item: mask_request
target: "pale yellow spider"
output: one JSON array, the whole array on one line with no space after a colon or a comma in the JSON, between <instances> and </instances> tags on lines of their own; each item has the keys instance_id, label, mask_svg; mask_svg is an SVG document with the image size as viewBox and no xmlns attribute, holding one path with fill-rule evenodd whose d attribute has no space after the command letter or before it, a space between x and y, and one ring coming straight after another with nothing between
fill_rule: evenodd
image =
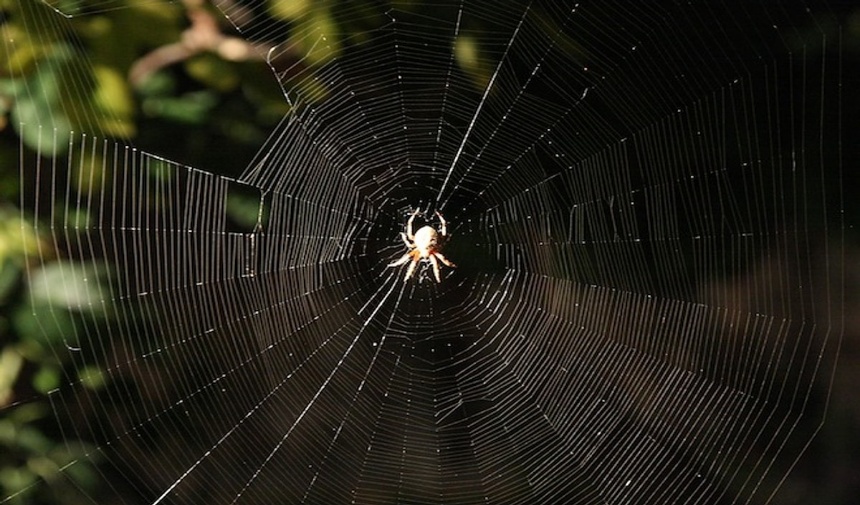
<instances>
[{"instance_id":1,"label":"pale yellow spider","mask_svg":"<svg viewBox=\"0 0 860 505\"><path fill-rule=\"evenodd\" d=\"M439 232L431 226L424 226L413 234L413 221L420 211L416 209L410 217L406 226L406 232L401 232L401 236L405 244L410 250L399 259L387 265L389 267L398 267L412 260L407 269L404 280L410 279L420 259L426 259L431 262L436 281L441 282L439 261L451 268L457 267L441 254L441 249L447 236L447 230L446 221L438 211L434 214L439 218L441 225Z\"/></svg>"}]
</instances>

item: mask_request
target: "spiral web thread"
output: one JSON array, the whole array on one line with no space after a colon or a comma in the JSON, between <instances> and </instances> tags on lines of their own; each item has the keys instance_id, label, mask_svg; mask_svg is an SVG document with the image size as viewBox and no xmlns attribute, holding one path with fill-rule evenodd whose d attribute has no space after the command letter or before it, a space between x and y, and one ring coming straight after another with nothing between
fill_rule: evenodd
<instances>
[{"instance_id":1,"label":"spiral web thread","mask_svg":"<svg viewBox=\"0 0 860 505\"><path fill-rule=\"evenodd\" d=\"M97 397L74 381L48 395L57 418L73 416L83 403L97 401L106 412L69 437L100 441L88 458L106 463L105 480L135 487L142 500L154 503L752 503L768 501L820 425L824 409L814 385L831 374L840 334L839 232L829 220L841 204L826 188L840 170L838 40L816 22L833 13L795 3L771 8L766 1L732 9L722 4L517 2L463 1L423 6L394 2L382 18L352 3L337 12L338 20L373 28L330 36L310 29L266 50L291 109L238 181L185 166L90 133L72 136L71 158L93 165L89 181L72 186L47 134L39 162L22 157L22 177L57 251L73 260L64 275L85 276L110 264L106 291L96 296L113 325L88 327L70 337L65 351L99 363L115 386ZM459 265L436 283L426 261L411 280L386 265L405 253L399 234L414 209L417 226L438 226L432 211L442 212L452 233L444 254ZM287 34L260 19L244 19L238 28L261 49ZM227 219L227 206L238 197L259 202L258 223L240 230ZM288 58L298 44L335 55L319 66ZM60 25L67 20L46 9L35 21ZM224 14L235 21L239 4L223 3ZM37 128L58 128L48 117Z\"/></svg>"}]
</instances>

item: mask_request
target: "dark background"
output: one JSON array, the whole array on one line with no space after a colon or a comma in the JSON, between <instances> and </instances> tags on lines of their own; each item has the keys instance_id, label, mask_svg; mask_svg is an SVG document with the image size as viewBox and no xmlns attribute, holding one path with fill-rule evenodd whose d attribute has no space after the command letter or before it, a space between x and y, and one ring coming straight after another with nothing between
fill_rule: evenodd
<instances>
[{"instance_id":1,"label":"dark background","mask_svg":"<svg viewBox=\"0 0 860 505\"><path fill-rule=\"evenodd\" d=\"M47 292L32 288L32 277L52 279L73 247L48 233L51 216L45 209L56 196L49 192L32 195L36 177L26 169L38 159L34 152L42 134L18 125L22 121L53 124L61 131L98 132L184 165L235 178L241 174L290 108L256 47L242 46L245 39L275 45L311 26L330 23L340 51L349 55L351 39L386 24L389 5L381 1L329 2L324 8L310 9L302 2L287 2L275 8L263 2L224 2L234 12L267 17L267 31L238 33L212 5L190 1L166 4L143 2L57 2L58 9L76 15L66 23L68 33L53 26L54 13L36 2L0 2L0 22L5 39L16 38L16 46L5 45L0 73L0 332L0 493L14 503L139 503L142 489L154 486L137 468L155 464L142 452L124 461L110 461L97 450L99 440L86 434L94 421L130 407L102 404L104 392L157 390L157 376L147 385L118 375L105 382L97 361L78 360L68 351L76 331L112 328L102 313L68 310L93 296L92 287L69 285ZM773 498L773 504L853 504L860 492L860 404L856 386L860 381L860 258L855 224L860 208L851 191L859 184L854 161L857 149L857 56L860 51L860 11L845 1L824 7L816 3L811 16L798 17L794 40L784 41L793 50L821 51L820 33L840 42L826 47L827 61L841 61L842 69L831 82L840 85L844 107L826 109L833 134L842 135L844 152L823 152L826 166L845 170L822 178L822 191L835 201L845 195L844 212L812 217L830 228L812 232L829 244L832 264L844 261L844 276L831 281L844 284L844 305L836 320L845 321L838 366L832 375L827 361L813 387L809 410L827 409L826 421ZM772 42L744 29L770 21L756 9L739 7L737 26L723 20L714 27L738 42L739 49L718 46L703 48L697 75L706 75L708 69L755 67L763 59L783 57L772 52ZM297 43L272 62L287 85L326 62L327 55L306 57L309 46ZM766 269L731 272L716 289L745 294L751 284L777 282ZM256 206L239 197L229 211L230 226L240 231L253 228ZM48 392L74 382L86 390L80 405L58 405L49 399ZM475 94L494 68L483 60L473 64L463 56L462 69L475 79ZM679 101L694 100L726 81L692 81ZM707 20L711 3L684 11ZM78 181L87 179L74 165L63 177ZM644 21L634 13L629 16L630 30L642 29ZM303 89L304 95L326 100L326 90ZM475 26L476 39L493 37L493 30ZM435 8L419 3L412 6L418 16ZM814 432L818 417L813 415L801 429ZM461 291L447 300L453 306L469 296ZM382 227L371 240L383 241L390 230ZM813 251L810 262L823 263L823 251ZM236 51L223 50L222 41L233 41ZM632 124L618 123L611 127L636 131ZM463 244L457 256L475 257ZM81 88L69 88L69 71ZM802 11L791 3L788 19ZM69 461L85 461L59 472ZM48 331L39 321L55 320ZM384 173L366 172L369 181ZM818 145L820 138L810 137L808 145ZM489 271L499 266L475 263ZM368 80L377 75L368 67Z\"/></svg>"}]
</instances>

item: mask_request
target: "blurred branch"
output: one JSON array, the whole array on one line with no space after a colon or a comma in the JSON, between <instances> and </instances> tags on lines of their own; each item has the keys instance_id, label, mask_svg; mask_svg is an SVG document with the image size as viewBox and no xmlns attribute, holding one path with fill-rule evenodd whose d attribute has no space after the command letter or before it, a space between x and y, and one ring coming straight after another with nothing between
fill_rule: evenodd
<instances>
[{"instance_id":1,"label":"blurred branch","mask_svg":"<svg viewBox=\"0 0 860 505\"><path fill-rule=\"evenodd\" d=\"M265 48L256 47L242 38L225 35L220 29L218 18L208 9L205 0L184 0L190 25L182 34L178 42L157 48L139 59L133 64L129 72L129 79L132 85L138 86L152 74L163 68L188 59L203 52L212 52L229 61L265 60Z\"/></svg>"}]
</instances>

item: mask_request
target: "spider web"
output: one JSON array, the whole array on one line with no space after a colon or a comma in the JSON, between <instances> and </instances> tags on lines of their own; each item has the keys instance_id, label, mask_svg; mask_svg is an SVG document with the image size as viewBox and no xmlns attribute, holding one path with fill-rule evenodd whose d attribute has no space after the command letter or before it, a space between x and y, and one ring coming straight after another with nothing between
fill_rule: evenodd
<instances>
[{"instance_id":1,"label":"spider web","mask_svg":"<svg viewBox=\"0 0 860 505\"><path fill-rule=\"evenodd\" d=\"M87 460L98 461L108 486L133 488L143 503L724 503L768 502L820 426L841 330L841 200L827 190L841 169L839 40L832 11L798 2L688 5L675 2L497 2L467 0L420 5L399 1L383 8L384 22L363 3L346 4L335 14L340 23L369 29L328 35L318 30L287 33L257 16L240 23L242 35L265 51L291 109L238 180L189 167L102 137L98 128L71 137L68 150L95 165L84 185L72 186L51 139L58 124L44 117L31 126L48 132L38 160L21 159L24 199L47 224L56 251L77 261L63 275L80 276L108 264L107 289L94 298L113 323L82 326L64 348L76 361L99 362L113 387L95 395L73 379L47 397L61 423L94 401L101 413L66 436L98 442L95 449L59 472L62 476ZM423 261L412 281L386 265L405 253L399 234L412 210L421 209L416 225L438 225L430 216L438 209L450 223L445 255L457 264L437 284ZM257 202L257 225L241 230L227 219L227 206L240 196ZM33 11L34 31L68 22L53 11ZM289 57L299 44L325 63L299 66ZM224 3L220 8L234 21L249 3Z\"/></svg>"}]
</instances>

